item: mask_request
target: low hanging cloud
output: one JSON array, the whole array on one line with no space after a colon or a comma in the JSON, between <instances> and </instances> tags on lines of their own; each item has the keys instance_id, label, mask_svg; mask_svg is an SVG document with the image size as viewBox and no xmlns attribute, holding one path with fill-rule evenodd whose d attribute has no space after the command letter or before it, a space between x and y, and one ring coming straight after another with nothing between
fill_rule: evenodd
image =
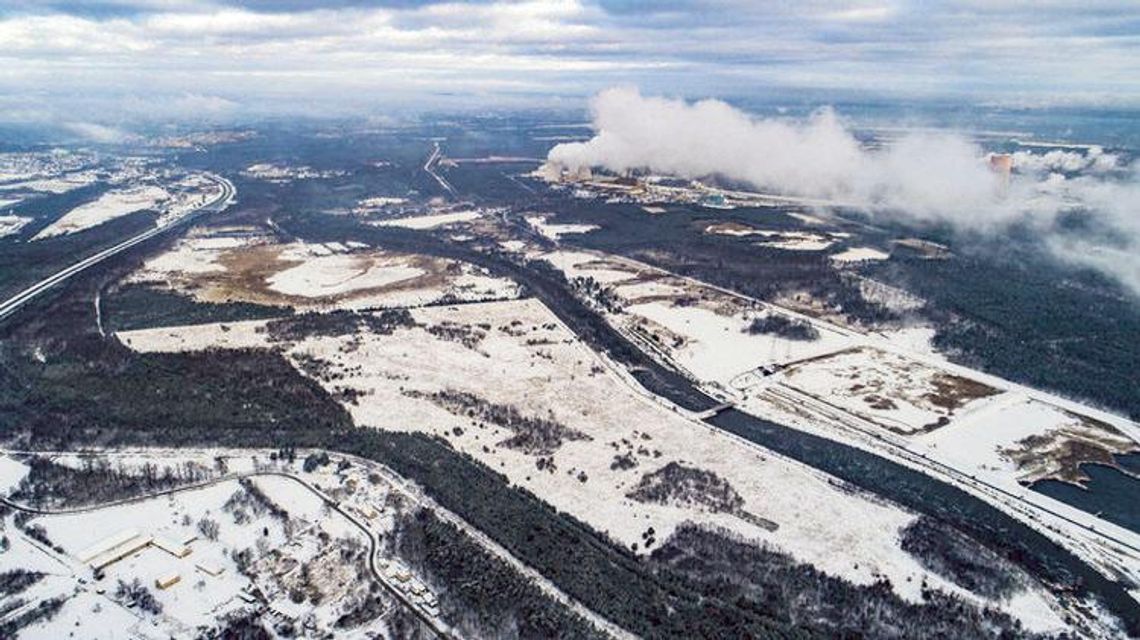
<instances>
[{"instance_id":1,"label":"low hanging cloud","mask_svg":"<svg viewBox=\"0 0 1140 640\"><path fill-rule=\"evenodd\" d=\"M1098 147L1075 150L1024 151L1014 154L1014 174L1007 183L989 165L989 153L967 137L952 133L915 132L873 148L861 142L833 110L823 108L804 120L757 118L716 99L696 102L643 96L634 88L614 88L598 94L592 102L594 135L589 141L558 144L549 153L548 162L568 168L603 167L612 171L643 170L689 178L716 175L753 185L756 189L866 209L876 214L946 221L971 229L990 230L1016 221L1028 223L1051 235L1057 216L1076 209L1090 210L1106 225L1121 232L1110 247L1086 242L1076 243L1049 236L1046 246L1064 258L1111 274L1140 295L1140 172Z\"/></svg>"}]
</instances>

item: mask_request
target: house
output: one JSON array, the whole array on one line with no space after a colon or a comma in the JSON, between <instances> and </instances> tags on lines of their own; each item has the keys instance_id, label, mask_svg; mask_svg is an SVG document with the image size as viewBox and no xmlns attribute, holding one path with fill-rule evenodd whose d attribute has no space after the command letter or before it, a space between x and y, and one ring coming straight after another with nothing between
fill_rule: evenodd
<instances>
[{"instance_id":1,"label":"house","mask_svg":"<svg viewBox=\"0 0 1140 640\"><path fill-rule=\"evenodd\" d=\"M180 575L176 573L172 573L160 577L156 579L155 584L156 588L164 590L167 589L180 581Z\"/></svg>"}]
</instances>

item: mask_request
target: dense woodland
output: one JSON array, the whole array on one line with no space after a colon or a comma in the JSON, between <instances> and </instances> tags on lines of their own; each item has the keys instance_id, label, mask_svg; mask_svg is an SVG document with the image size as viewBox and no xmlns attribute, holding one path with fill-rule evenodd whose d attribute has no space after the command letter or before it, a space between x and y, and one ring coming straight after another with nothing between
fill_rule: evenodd
<instances>
[{"instance_id":1,"label":"dense woodland","mask_svg":"<svg viewBox=\"0 0 1140 640\"><path fill-rule=\"evenodd\" d=\"M871 269L875 276L906 287L929 301L925 313L938 323L935 345L966 365L977 366L1004 377L1123 412L1133 419L1140 419L1140 367L1135 366L1140 359L1140 315L1136 301L1092 274L1075 275L1038 256L1021 252L1001 260L990 254L969 254L949 260L899 260Z\"/></svg>"},{"instance_id":2,"label":"dense woodland","mask_svg":"<svg viewBox=\"0 0 1140 640\"><path fill-rule=\"evenodd\" d=\"M442 521L430 511L421 509L412 514L405 514L398 519L395 533L395 549L401 558L431 583L442 585L443 589L439 595L444 618L461 630L464 636L504 638L558 638L591 640L609 637L555 601L502 560L494 556L452 524Z\"/></svg>"},{"instance_id":3,"label":"dense woodland","mask_svg":"<svg viewBox=\"0 0 1140 640\"><path fill-rule=\"evenodd\" d=\"M922 604L912 604L896 595L889 582L883 579L870 586L858 586L825 574L809 565L797 563L791 557L722 533L688 525L682 527L653 554L653 560L703 585L703 592L790 625L812 628L827 638L936 638L955 639L1035 637L1021 628L1020 623L995 609L981 609L957 598L924 588Z\"/></svg>"},{"instance_id":4,"label":"dense woodland","mask_svg":"<svg viewBox=\"0 0 1140 640\"><path fill-rule=\"evenodd\" d=\"M955 529L927 516L919 518L902 530L901 543L902 549L916 557L923 566L972 592L991 598L1006 598L1025 586L1017 571L1007 561L965 536Z\"/></svg>"}]
</instances>

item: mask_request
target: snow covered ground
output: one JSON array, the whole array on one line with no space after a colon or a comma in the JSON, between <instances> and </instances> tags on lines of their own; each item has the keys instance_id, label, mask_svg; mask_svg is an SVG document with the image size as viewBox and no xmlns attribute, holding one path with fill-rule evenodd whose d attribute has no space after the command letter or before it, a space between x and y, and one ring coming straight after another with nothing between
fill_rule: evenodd
<instances>
[{"instance_id":1,"label":"snow covered ground","mask_svg":"<svg viewBox=\"0 0 1140 640\"><path fill-rule=\"evenodd\" d=\"M907 434L936 430L947 425L958 410L968 410L975 401L1000 393L997 389L943 372L895 353L889 353L869 348L851 348L789 366L780 374L780 382L896 433Z\"/></svg>"},{"instance_id":2,"label":"snow covered ground","mask_svg":"<svg viewBox=\"0 0 1140 640\"><path fill-rule=\"evenodd\" d=\"M28 474L28 466L9 456L0 456L0 494L6 495Z\"/></svg>"},{"instance_id":3,"label":"snow covered ground","mask_svg":"<svg viewBox=\"0 0 1140 640\"><path fill-rule=\"evenodd\" d=\"M1098 535L1099 531L1140 546L1140 536L1039 493L1023 489L1017 480L1058 474L1057 464L1017 466L1013 452L1053 462L1065 457L1071 462L1104 460L1107 451L1124 452L1140 443L1140 428L1129 420L950 363L931 346L932 328L917 326L862 333L780 307L728 294L717 288L672 276L635 261L594 252L557 251L543 254L532 251L532 257L543 257L572 277L593 277L628 302L621 314L603 313L608 320L657 358L681 368L703 382L712 395L730 400L747 412L863 448L925 471L972 492L1058 541L1110 576L1125 574L1140 579L1140 555ZM811 324L821 335L816 341L794 341L769 334L753 335L740 331L749 315L773 313ZM875 299L902 310L922 301L876 282L862 281L861 288ZM971 476L1005 489L1008 495L978 488ZM1073 430L1072 425L1105 424L1116 433L1106 434L1104 428ZM958 475L947 476L940 465L956 469ZM791 363L789 377L779 370ZM1019 407L1028 398L1040 403ZM1017 419L1017 429L1007 425Z\"/></svg>"},{"instance_id":4,"label":"snow covered ground","mask_svg":"<svg viewBox=\"0 0 1140 640\"><path fill-rule=\"evenodd\" d=\"M159 209L170 195L166 190L157 186L139 186L109 191L93 201L76 207L42 230L32 238L36 240L74 233L88 229L106 222L138 211Z\"/></svg>"},{"instance_id":5,"label":"snow covered ground","mask_svg":"<svg viewBox=\"0 0 1140 640\"><path fill-rule=\"evenodd\" d=\"M13 215L0 215L0 238L1 238L19 233L22 228L32 221L32 218Z\"/></svg>"},{"instance_id":6,"label":"snow covered ground","mask_svg":"<svg viewBox=\"0 0 1140 640\"><path fill-rule=\"evenodd\" d=\"M898 547L899 531L914 519L912 514L834 485L828 477L679 414L641 391L579 341L545 307L533 299L451 307L433 307L412 311L419 326L384 336L364 332L355 336L309 338L287 348L290 360L316 358L326 369L316 379L328 389L354 389L365 393L346 406L359 425L390 430L421 430L442 438L546 500L627 545L645 551L643 534L652 526L659 541L685 520L724 527L754 540L766 542L829 573L866 585L886 575L902 596L918 601L921 582L974 598L928 571ZM635 486L672 464L713 473L743 500L739 509L719 509L702 502L643 502L629 496ZM119 334L126 344L140 351L177 351L218 347L265 346L265 335L256 331L261 322L230 323L226 332L216 325L139 330ZM492 405L514 405L522 415L551 421L578 435L561 439L550 451L537 453L510 445L513 429L492 419L475 419L433 396L442 392L468 394ZM1046 603L1049 597L1035 590L1017 601L1026 622L1040 628L1059 628L1062 624ZM464 335L475 339L455 339L458 327ZM440 327L451 327L451 334L432 330ZM355 349L344 349L347 340L355 341ZM536 467L538 457L550 460Z\"/></svg>"},{"instance_id":7,"label":"snow covered ground","mask_svg":"<svg viewBox=\"0 0 1140 640\"><path fill-rule=\"evenodd\" d=\"M880 261L889 258L889 254L870 247L852 247L834 255L830 256L832 260L842 263L854 263L868 261Z\"/></svg>"},{"instance_id":8,"label":"snow covered ground","mask_svg":"<svg viewBox=\"0 0 1140 640\"><path fill-rule=\"evenodd\" d=\"M5 531L12 547L0 555L0 572L16 568L47 574L20 596L31 604L52 597L65 598L63 608L53 617L21 631L21 638L146 638L195 637L228 613L268 608L267 622L297 613L296 626L309 625L315 634L337 630L338 637L363 638L384 634L382 611L398 605L392 597L381 593L379 610L346 627L335 626L340 617L367 598L374 587L367 565L368 537L343 515L330 509L325 500L291 477L258 475L249 481L269 504L232 479L155 498L71 514L32 517L27 526L39 526L58 551L34 541L8 520ZM403 486L393 503L393 486L364 466L328 464L308 472L302 471L302 459L271 461L256 454L226 451L156 452L108 454L108 460L127 469L147 463L179 466L191 462L208 465L225 458L229 472L259 470L286 472L318 487L378 534L389 533L395 521L390 510L407 503ZM137 581L158 601L161 613L146 612L116 594L118 584ZM105 566L103 578L96 578L87 559L93 552L132 538L122 557ZM290 602L296 591L314 599L299 606ZM82 465L81 458L64 455L55 461ZM173 576L179 579L163 589L155 581Z\"/></svg>"},{"instance_id":9,"label":"snow covered ground","mask_svg":"<svg viewBox=\"0 0 1140 640\"><path fill-rule=\"evenodd\" d=\"M735 236L739 237L758 236L764 239L759 244L768 247L790 250L807 251L821 251L830 247L839 239L845 238L848 234L837 232L821 232L783 231L757 228L737 222L721 222L708 225L705 229L706 234Z\"/></svg>"},{"instance_id":10,"label":"snow covered ground","mask_svg":"<svg viewBox=\"0 0 1140 640\"><path fill-rule=\"evenodd\" d=\"M431 305L442 300L464 301L514 298L519 287L509 280L489 275L484 269L460 261L380 251L361 244L292 242L278 245L273 238L251 228L222 228L212 235L199 233L180 240L170 250L151 259L129 277L130 282L155 284L177 290L204 302L241 301L303 309L393 307Z\"/></svg>"},{"instance_id":11,"label":"snow covered ground","mask_svg":"<svg viewBox=\"0 0 1140 640\"><path fill-rule=\"evenodd\" d=\"M376 289L424 275L425 271L396 258L383 261L365 254L336 253L338 254L304 256L301 263L273 274L266 281L270 289L286 295L313 298L334 297L369 289ZM300 257L295 253L287 255L282 254L281 259L288 261Z\"/></svg>"},{"instance_id":12,"label":"snow covered ground","mask_svg":"<svg viewBox=\"0 0 1140 640\"><path fill-rule=\"evenodd\" d=\"M918 437L915 444L957 467L988 478L993 482L1008 486L1050 478L1080 484L1086 479L1074 462L1088 456L1093 449L1102 451L1101 461L1112 464L1112 455L1140 452L1140 445L1109 424L1076 414L1015 392L1011 392L980 407L942 429ZM1072 456L1074 448L1085 456Z\"/></svg>"},{"instance_id":13,"label":"snow covered ground","mask_svg":"<svg viewBox=\"0 0 1140 640\"><path fill-rule=\"evenodd\" d=\"M58 194L65 193L72 190L95 183L99 179L95 171L83 171L68 173L52 177L41 177L18 182L12 182L0 185L0 191L9 191L22 190Z\"/></svg>"},{"instance_id":14,"label":"snow covered ground","mask_svg":"<svg viewBox=\"0 0 1140 640\"><path fill-rule=\"evenodd\" d=\"M422 230L445 226L459 222L465 222L477 219L483 214L478 209L454 212L375 221L372 225L384 227L388 226Z\"/></svg>"},{"instance_id":15,"label":"snow covered ground","mask_svg":"<svg viewBox=\"0 0 1140 640\"><path fill-rule=\"evenodd\" d=\"M530 216L525 219L534 229L542 235L552 240L557 240L564 235L586 233L600 228L598 226L589 224L565 224L551 223L547 222L547 216Z\"/></svg>"}]
</instances>

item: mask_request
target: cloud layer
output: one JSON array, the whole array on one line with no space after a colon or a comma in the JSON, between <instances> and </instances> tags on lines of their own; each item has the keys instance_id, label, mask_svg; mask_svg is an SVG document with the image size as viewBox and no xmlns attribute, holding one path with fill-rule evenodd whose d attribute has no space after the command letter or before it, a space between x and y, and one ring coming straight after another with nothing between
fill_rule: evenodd
<instances>
[{"instance_id":1,"label":"cloud layer","mask_svg":"<svg viewBox=\"0 0 1140 640\"><path fill-rule=\"evenodd\" d=\"M824 108L805 120L756 118L715 99L695 102L644 96L634 88L616 88L601 92L592 102L594 136L589 141L559 144L549 152L549 161L568 167L604 167L614 171L641 169L690 178L717 175L751 184L760 189L863 208L876 214L942 220L973 230L987 230L1018 221L1041 231L1049 247L1063 257L1109 273L1140 295L1140 169L1097 147L1017 152L1014 156L1014 174L1007 185L988 165L988 153L972 140L953 133L909 133L874 148L861 142L833 111ZM1077 210L1089 212L1115 233L1111 241L1075 241L1055 232L1058 216Z\"/></svg>"},{"instance_id":2,"label":"cloud layer","mask_svg":"<svg viewBox=\"0 0 1140 640\"><path fill-rule=\"evenodd\" d=\"M8 0L0 10L0 92L33 112L48 97L71 100L65 111L99 104L83 98L104 95L214 95L253 108L310 109L319 97L338 97L337 103L433 102L443 93L478 97L487 101L549 100L550 96L584 96L616 83L635 83L652 90L676 89L699 95L746 95L763 86L930 96L953 95L1021 103L1067 101L1140 105L1140 22L1129 0L1052 0L1043 3L1008 0L922 2L899 0L810 0L774 3L739 0L669 0L651 4L610 0L504 0L469 3L414 0L249 0Z\"/></svg>"}]
</instances>

